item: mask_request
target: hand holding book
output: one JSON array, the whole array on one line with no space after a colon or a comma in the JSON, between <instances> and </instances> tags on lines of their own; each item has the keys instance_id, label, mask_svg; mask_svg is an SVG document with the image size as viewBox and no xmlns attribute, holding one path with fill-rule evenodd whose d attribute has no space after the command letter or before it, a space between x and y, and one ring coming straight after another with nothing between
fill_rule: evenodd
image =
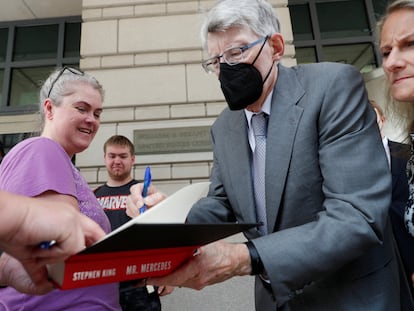
<instances>
[{"instance_id":1,"label":"hand holding book","mask_svg":"<svg viewBox=\"0 0 414 311\"><path fill-rule=\"evenodd\" d=\"M229 243L223 240L217 241L200 247L196 256L191 260L187 261L169 274L157 277L151 277L147 279L147 284L156 285L166 285L184 287L200 290L207 286L225 281L235 276L249 275L251 270L250 255L244 243Z\"/></svg>"},{"instance_id":2,"label":"hand holding book","mask_svg":"<svg viewBox=\"0 0 414 311\"><path fill-rule=\"evenodd\" d=\"M169 274L193 257L195 252L199 247L251 228L258 224L239 224L235 223L213 224L184 224L185 218L193 204L207 193L209 182L187 185L186 186L140 215L110 233L98 242L75 255L70 257L64 262L51 265L48 268L50 276L61 289L68 289L105 283L116 282ZM145 236L147 239L136 239L137 236Z\"/></svg>"}]
</instances>

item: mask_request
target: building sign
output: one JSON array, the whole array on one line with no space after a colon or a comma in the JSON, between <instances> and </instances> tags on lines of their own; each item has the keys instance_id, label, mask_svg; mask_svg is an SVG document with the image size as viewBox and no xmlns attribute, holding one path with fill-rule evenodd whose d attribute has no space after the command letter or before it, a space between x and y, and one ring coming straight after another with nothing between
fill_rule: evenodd
<instances>
[{"instance_id":1,"label":"building sign","mask_svg":"<svg viewBox=\"0 0 414 311\"><path fill-rule=\"evenodd\" d=\"M186 127L176 128L156 129L134 130L134 142L136 155L159 154L182 153L212 151L210 136L210 126L199 126L195 127Z\"/></svg>"}]
</instances>

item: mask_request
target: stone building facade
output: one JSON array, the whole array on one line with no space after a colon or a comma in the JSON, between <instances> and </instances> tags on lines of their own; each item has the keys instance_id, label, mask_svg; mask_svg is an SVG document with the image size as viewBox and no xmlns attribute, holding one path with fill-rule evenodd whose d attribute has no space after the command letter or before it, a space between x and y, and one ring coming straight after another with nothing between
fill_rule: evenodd
<instances>
[{"instance_id":1,"label":"stone building facade","mask_svg":"<svg viewBox=\"0 0 414 311\"><path fill-rule=\"evenodd\" d=\"M199 35L202 12L211 7L215 0L184 1L180 0L154 0L150 1L136 0L113 1L109 0L84 0L82 5L81 68L97 77L106 90L101 127L91 146L76 158L76 164L92 186L104 182L106 178L106 171L103 165L102 147L104 142L110 135L117 134L124 135L134 142L134 131L168 129L173 132L178 128L186 128L189 132L201 126L210 126L218 115L226 105L216 77L205 73L200 64L203 58ZM190 152L178 152L141 155L138 148L134 173L136 179L141 179L146 165L151 165L154 180L162 191L170 193L187 184L208 179L212 163L212 151ZM295 64L289 13L286 0L273 0L281 21L282 31L287 43L286 53L283 62L287 66ZM177 142L185 141L187 137L177 137ZM140 141L139 132L135 138Z\"/></svg>"}]
</instances>

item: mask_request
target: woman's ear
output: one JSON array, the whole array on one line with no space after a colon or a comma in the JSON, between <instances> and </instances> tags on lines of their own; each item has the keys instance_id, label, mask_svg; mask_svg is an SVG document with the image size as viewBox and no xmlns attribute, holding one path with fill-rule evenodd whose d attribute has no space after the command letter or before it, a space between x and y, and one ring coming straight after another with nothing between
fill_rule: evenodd
<instances>
[{"instance_id":1,"label":"woman's ear","mask_svg":"<svg viewBox=\"0 0 414 311\"><path fill-rule=\"evenodd\" d=\"M281 60L284 54L284 48L285 46L283 36L279 33L275 33L271 35L269 39L269 42L273 50L272 53L272 58L274 62L277 62Z\"/></svg>"},{"instance_id":2,"label":"woman's ear","mask_svg":"<svg viewBox=\"0 0 414 311\"><path fill-rule=\"evenodd\" d=\"M48 98L44 101L43 106L44 113L45 119L51 120L52 118L53 120L53 113L54 107L51 100Z\"/></svg>"}]
</instances>

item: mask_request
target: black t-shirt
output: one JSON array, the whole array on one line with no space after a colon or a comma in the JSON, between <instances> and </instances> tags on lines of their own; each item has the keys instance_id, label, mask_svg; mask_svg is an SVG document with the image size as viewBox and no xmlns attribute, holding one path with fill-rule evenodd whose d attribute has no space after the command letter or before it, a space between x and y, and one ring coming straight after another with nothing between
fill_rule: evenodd
<instances>
[{"instance_id":1,"label":"black t-shirt","mask_svg":"<svg viewBox=\"0 0 414 311\"><path fill-rule=\"evenodd\" d=\"M140 181L134 179L128 183L122 186L115 187L111 187L105 184L95 189L94 192L100 204L110 221L112 231L125 223L131 219L126 213L126 202L127 198L130 193L130 187Z\"/></svg>"},{"instance_id":2,"label":"black t-shirt","mask_svg":"<svg viewBox=\"0 0 414 311\"><path fill-rule=\"evenodd\" d=\"M110 221L112 231L131 219L126 213L126 202L127 198L130 193L130 187L140 181L137 180L133 180L123 186L115 187L111 187L105 184L95 189L94 192L100 204ZM120 303L123 310L150 311L157 311L161 310L161 304L156 287L154 292L149 294L146 287L135 287L136 281L120 282Z\"/></svg>"}]
</instances>

